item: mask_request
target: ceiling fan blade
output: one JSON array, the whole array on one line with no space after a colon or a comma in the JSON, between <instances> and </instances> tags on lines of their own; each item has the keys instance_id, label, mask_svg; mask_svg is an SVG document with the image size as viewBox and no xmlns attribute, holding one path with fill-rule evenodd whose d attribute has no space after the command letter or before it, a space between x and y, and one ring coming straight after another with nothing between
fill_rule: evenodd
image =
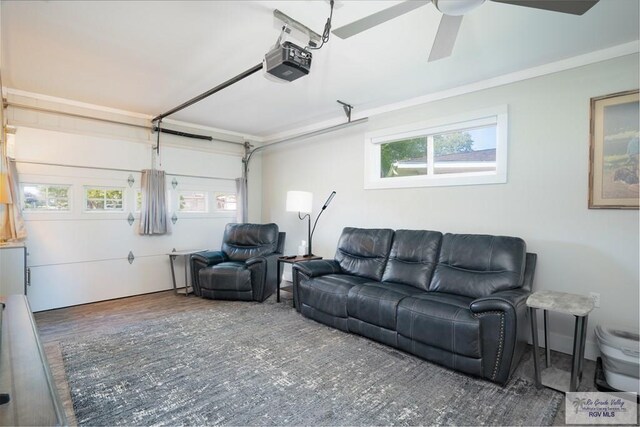
<instances>
[{"instance_id":1,"label":"ceiling fan blade","mask_svg":"<svg viewBox=\"0 0 640 427\"><path fill-rule=\"evenodd\" d=\"M430 62L435 61L450 56L452 52L459 30L463 17L462 15L458 16L444 15L443 13L437 32L428 60Z\"/></svg>"},{"instance_id":2,"label":"ceiling fan blade","mask_svg":"<svg viewBox=\"0 0 640 427\"><path fill-rule=\"evenodd\" d=\"M600 0L491 0L495 2L547 10L552 11L577 15L582 15L594 6Z\"/></svg>"},{"instance_id":3,"label":"ceiling fan blade","mask_svg":"<svg viewBox=\"0 0 640 427\"><path fill-rule=\"evenodd\" d=\"M340 38L344 39L352 36L407 13L429 3L430 2L416 1L406 1L393 6L343 26L332 31L333 34Z\"/></svg>"}]
</instances>

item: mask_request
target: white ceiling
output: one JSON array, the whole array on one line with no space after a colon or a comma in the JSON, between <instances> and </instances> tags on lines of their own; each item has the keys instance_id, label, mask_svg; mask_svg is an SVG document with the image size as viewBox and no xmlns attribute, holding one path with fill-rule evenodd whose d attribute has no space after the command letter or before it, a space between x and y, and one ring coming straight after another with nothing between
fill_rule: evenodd
<instances>
[{"instance_id":1,"label":"white ceiling","mask_svg":"<svg viewBox=\"0 0 640 427\"><path fill-rule=\"evenodd\" d=\"M2 46L1 69L5 87L152 115L159 114L261 62L263 56L275 42L282 24L271 15L275 7L320 33L330 10L327 1L114 1L1 1ZM452 57L428 64L427 58L441 16L431 4L344 41L332 35L330 42L314 54L311 74L292 83L276 83L256 74L171 117L193 123L262 136L342 116L337 98L353 104L358 109L371 108L447 89L637 40L639 36L639 0L602 0L583 17L489 2L465 16ZM340 1L333 15L335 28L399 2L390 1ZM292 38L294 42L303 43L307 40Z\"/></svg>"}]
</instances>

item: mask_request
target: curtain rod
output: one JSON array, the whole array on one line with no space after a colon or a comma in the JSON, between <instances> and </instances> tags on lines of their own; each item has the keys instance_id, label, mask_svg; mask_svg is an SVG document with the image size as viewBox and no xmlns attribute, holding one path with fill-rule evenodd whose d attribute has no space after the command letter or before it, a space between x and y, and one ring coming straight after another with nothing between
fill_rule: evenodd
<instances>
[{"instance_id":1,"label":"curtain rod","mask_svg":"<svg viewBox=\"0 0 640 427\"><path fill-rule=\"evenodd\" d=\"M118 168L100 167L55 163L42 162L21 160L13 160L17 163L61 167L74 168L87 169L100 170L122 172L141 173L141 170L124 169ZM226 180L235 181L235 178L231 178L210 176L191 175L185 174L180 174L165 172L166 175L181 177L207 179Z\"/></svg>"},{"instance_id":2,"label":"curtain rod","mask_svg":"<svg viewBox=\"0 0 640 427\"><path fill-rule=\"evenodd\" d=\"M274 140L258 147L252 150L248 155L246 161L247 165L251 157L254 153L263 149L269 148L275 145L300 139L304 139L334 131L368 122L368 117L366 117L344 123L313 131L288 137L281 139Z\"/></svg>"},{"instance_id":3,"label":"curtain rod","mask_svg":"<svg viewBox=\"0 0 640 427\"><path fill-rule=\"evenodd\" d=\"M4 107L11 107L40 112L56 114L77 118L86 119L138 128L147 130L153 132L157 130L157 126L149 126L125 122L76 113L68 112L45 108L5 101L4 103ZM237 145L244 146L243 142L229 140L208 136L192 134L169 129L161 128L161 132L190 138L203 139Z\"/></svg>"}]
</instances>

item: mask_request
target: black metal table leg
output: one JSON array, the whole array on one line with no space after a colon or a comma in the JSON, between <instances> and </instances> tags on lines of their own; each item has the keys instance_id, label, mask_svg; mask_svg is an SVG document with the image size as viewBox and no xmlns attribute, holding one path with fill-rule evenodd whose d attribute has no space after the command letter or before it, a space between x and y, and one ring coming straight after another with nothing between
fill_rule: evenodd
<instances>
[{"instance_id":1,"label":"black metal table leg","mask_svg":"<svg viewBox=\"0 0 640 427\"><path fill-rule=\"evenodd\" d=\"M539 363L538 348L538 339L537 322L536 309L530 306L529 310L530 314L531 332L532 336L533 352L534 374L536 387L539 388L541 387L541 375Z\"/></svg>"},{"instance_id":2,"label":"black metal table leg","mask_svg":"<svg viewBox=\"0 0 640 427\"><path fill-rule=\"evenodd\" d=\"M170 263L172 276L172 280L173 284L174 294L178 295L176 281L175 275L174 262L176 256L174 255L170 255Z\"/></svg>"},{"instance_id":3,"label":"black metal table leg","mask_svg":"<svg viewBox=\"0 0 640 427\"><path fill-rule=\"evenodd\" d=\"M549 342L548 323L548 310L544 309L546 310L543 310L544 321L545 349L545 363L547 369L551 366L551 354Z\"/></svg>"},{"instance_id":4,"label":"black metal table leg","mask_svg":"<svg viewBox=\"0 0 640 427\"><path fill-rule=\"evenodd\" d=\"M582 339L584 335L584 317L576 316L575 324L574 337L573 350L571 374L570 383L570 392L576 392L579 382L579 374L582 344Z\"/></svg>"},{"instance_id":5,"label":"black metal table leg","mask_svg":"<svg viewBox=\"0 0 640 427\"><path fill-rule=\"evenodd\" d=\"M280 292L281 272L281 260L277 260L277 275L276 279L277 287L277 302L280 302Z\"/></svg>"},{"instance_id":6,"label":"black metal table leg","mask_svg":"<svg viewBox=\"0 0 640 427\"><path fill-rule=\"evenodd\" d=\"M579 378L579 382L583 381L582 380L583 367L585 347L586 341L586 335L588 320L588 316L584 316L583 319L583 324L581 342L580 354L578 372Z\"/></svg>"}]
</instances>

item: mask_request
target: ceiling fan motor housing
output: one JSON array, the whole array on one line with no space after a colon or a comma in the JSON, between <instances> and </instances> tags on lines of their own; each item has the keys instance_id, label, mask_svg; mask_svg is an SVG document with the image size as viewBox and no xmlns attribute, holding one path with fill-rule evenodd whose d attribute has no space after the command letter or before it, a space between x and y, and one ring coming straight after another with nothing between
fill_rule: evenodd
<instances>
[{"instance_id":1,"label":"ceiling fan motor housing","mask_svg":"<svg viewBox=\"0 0 640 427\"><path fill-rule=\"evenodd\" d=\"M469 12L483 4L486 0L432 0L432 2L437 9L442 13L446 15L457 16L461 16Z\"/></svg>"}]
</instances>

